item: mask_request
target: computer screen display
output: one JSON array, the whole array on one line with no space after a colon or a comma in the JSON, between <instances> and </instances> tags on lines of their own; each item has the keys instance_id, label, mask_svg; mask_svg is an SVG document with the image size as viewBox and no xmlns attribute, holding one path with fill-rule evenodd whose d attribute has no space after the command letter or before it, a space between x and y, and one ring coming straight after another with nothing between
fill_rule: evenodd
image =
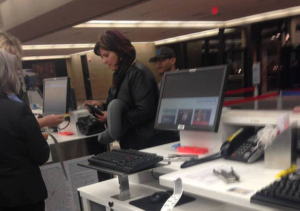
<instances>
[{"instance_id":1,"label":"computer screen display","mask_svg":"<svg viewBox=\"0 0 300 211\"><path fill-rule=\"evenodd\" d=\"M70 92L68 104L69 104L69 110L73 111L77 110L77 103L76 99L75 90L72 88L70 88Z\"/></svg>"},{"instance_id":2,"label":"computer screen display","mask_svg":"<svg viewBox=\"0 0 300 211\"><path fill-rule=\"evenodd\" d=\"M223 105L224 98L228 75L228 69L226 65L222 66L218 66L168 72L164 76L163 81L155 124L155 128L165 130L199 130L217 132Z\"/></svg>"},{"instance_id":3,"label":"computer screen display","mask_svg":"<svg viewBox=\"0 0 300 211\"><path fill-rule=\"evenodd\" d=\"M68 112L68 105L70 81L68 77L57 77L59 78L54 78L44 79L43 90L43 113L44 115L57 114L63 114Z\"/></svg>"}]
</instances>

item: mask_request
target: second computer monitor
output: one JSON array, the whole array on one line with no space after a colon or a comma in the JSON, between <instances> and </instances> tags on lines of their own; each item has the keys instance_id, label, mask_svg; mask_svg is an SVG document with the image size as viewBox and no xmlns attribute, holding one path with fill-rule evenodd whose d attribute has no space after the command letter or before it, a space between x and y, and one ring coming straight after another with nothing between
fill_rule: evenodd
<instances>
[{"instance_id":1,"label":"second computer monitor","mask_svg":"<svg viewBox=\"0 0 300 211\"><path fill-rule=\"evenodd\" d=\"M43 90L43 113L44 115L57 114L63 114L68 112L68 101L70 93L70 79L67 77L57 77L59 78L54 78L44 79Z\"/></svg>"},{"instance_id":2,"label":"second computer monitor","mask_svg":"<svg viewBox=\"0 0 300 211\"><path fill-rule=\"evenodd\" d=\"M161 90L159 104L155 124L155 128L165 130L197 130L217 132L223 105L225 90L225 86L227 83L228 74L227 65L218 66L176 71L166 73L164 76L163 83Z\"/></svg>"}]
</instances>

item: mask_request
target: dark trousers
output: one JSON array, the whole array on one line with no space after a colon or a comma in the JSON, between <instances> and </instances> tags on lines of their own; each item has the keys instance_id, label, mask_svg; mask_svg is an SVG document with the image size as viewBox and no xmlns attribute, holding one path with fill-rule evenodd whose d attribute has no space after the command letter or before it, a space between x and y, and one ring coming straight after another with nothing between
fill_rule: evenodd
<instances>
[{"instance_id":1,"label":"dark trousers","mask_svg":"<svg viewBox=\"0 0 300 211\"><path fill-rule=\"evenodd\" d=\"M41 201L35 204L20 206L22 207L1 207L0 205L0 210L3 211L45 211L45 204L44 200Z\"/></svg>"}]
</instances>

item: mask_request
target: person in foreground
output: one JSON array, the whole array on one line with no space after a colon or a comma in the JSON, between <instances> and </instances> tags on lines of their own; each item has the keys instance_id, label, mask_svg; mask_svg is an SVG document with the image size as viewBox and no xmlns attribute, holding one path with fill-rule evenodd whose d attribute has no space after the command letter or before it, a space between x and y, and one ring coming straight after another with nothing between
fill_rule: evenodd
<instances>
[{"instance_id":1,"label":"person in foreground","mask_svg":"<svg viewBox=\"0 0 300 211\"><path fill-rule=\"evenodd\" d=\"M4 32L0 32L0 138L0 211L45 211L45 205L44 201L47 197L47 190L40 171L39 166L47 162L50 152L49 146L46 141L47 135L42 135L39 124L27 104L21 102L15 97L20 89L19 72L21 68L21 58L19 53L21 52L21 45L18 39Z\"/></svg>"},{"instance_id":2,"label":"person in foreground","mask_svg":"<svg viewBox=\"0 0 300 211\"><path fill-rule=\"evenodd\" d=\"M98 120L104 123L108 122L108 130L101 134L98 140L102 143L108 143L114 140L120 140L120 146L124 149L141 149L156 145L153 139L158 132L154 130L154 122L157 108L159 93L156 81L152 72L144 65L136 60L136 52L134 47L128 38L116 30L108 30L101 36L94 49L95 54L101 57L105 63L113 73L113 81L108 93L107 103L103 104L98 101L86 101L97 106L104 110L103 116L97 115Z\"/></svg>"}]
</instances>

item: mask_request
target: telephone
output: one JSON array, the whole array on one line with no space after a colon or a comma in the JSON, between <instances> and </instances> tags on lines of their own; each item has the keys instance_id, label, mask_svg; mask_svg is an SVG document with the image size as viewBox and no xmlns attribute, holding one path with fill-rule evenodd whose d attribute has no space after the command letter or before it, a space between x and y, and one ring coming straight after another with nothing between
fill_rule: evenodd
<instances>
[{"instance_id":1,"label":"telephone","mask_svg":"<svg viewBox=\"0 0 300 211\"><path fill-rule=\"evenodd\" d=\"M252 127L246 127L240 129L227 139L224 143L221 148L221 152L223 155L225 159L239 161L248 163L252 163L259 159L264 153L264 146L262 145L258 145L257 142L257 135L255 129Z\"/></svg>"},{"instance_id":2,"label":"telephone","mask_svg":"<svg viewBox=\"0 0 300 211\"><path fill-rule=\"evenodd\" d=\"M196 159L192 159L184 162L181 166L181 168L185 168L221 158L226 158L224 159L239 161L247 163L252 163L259 159L264 153L264 146L258 145L256 139L257 139L257 135L254 127L245 127L240 129L230 136L222 145L219 152L202 158Z\"/></svg>"}]
</instances>

